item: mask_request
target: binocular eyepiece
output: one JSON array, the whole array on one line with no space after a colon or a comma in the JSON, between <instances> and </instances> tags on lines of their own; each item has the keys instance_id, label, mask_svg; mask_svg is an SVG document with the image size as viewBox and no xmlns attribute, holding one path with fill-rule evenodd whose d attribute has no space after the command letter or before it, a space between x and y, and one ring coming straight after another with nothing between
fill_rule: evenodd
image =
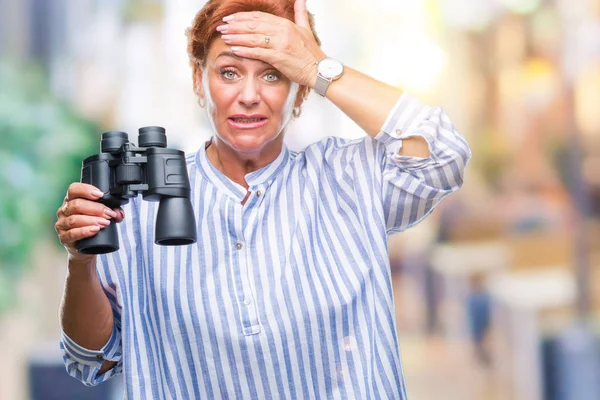
<instances>
[{"instance_id":1,"label":"binocular eyepiece","mask_svg":"<svg viewBox=\"0 0 600 400\"><path fill-rule=\"evenodd\" d=\"M164 127L149 127L139 128L138 147L129 142L127 133L111 131L102 134L100 153L87 158L82 163L81 182L96 186L105 195L97 201L112 209L128 203L129 199L141 193L144 200L160 202L155 225L155 243L159 245L188 245L196 242L196 222L190 198L191 193L184 152L167 148L167 141ZM103 254L119 250L119 242L116 222L113 218L109 226L101 230L94 236L76 242L76 249L83 254Z\"/></svg>"}]
</instances>

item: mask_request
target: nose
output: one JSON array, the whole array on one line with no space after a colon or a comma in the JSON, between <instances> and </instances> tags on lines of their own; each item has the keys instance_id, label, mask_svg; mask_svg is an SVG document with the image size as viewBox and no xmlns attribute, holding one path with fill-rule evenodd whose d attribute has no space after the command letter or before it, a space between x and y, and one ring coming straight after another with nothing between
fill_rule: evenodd
<instances>
[{"instance_id":1,"label":"nose","mask_svg":"<svg viewBox=\"0 0 600 400\"><path fill-rule=\"evenodd\" d=\"M247 107L251 107L256 105L261 101L259 83L254 79L249 77L243 81L238 100L242 104Z\"/></svg>"}]
</instances>

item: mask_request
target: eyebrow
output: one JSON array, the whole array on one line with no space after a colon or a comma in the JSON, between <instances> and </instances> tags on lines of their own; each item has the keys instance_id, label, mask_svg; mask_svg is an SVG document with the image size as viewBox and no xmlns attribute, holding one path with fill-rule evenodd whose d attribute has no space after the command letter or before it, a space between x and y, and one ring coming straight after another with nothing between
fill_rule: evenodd
<instances>
[{"instance_id":1,"label":"eyebrow","mask_svg":"<svg viewBox=\"0 0 600 400\"><path fill-rule=\"evenodd\" d=\"M219 57L226 56L227 56L237 59L235 60L243 61L246 59L230 51L223 51L215 58L215 62ZM260 60L256 60L269 67L264 67L266 68L271 68L275 70L279 71L271 65L265 62Z\"/></svg>"},{"instance_id":2,"label":"eyebrow","mask_svg":"<svg viewBox=\"0 0 600 400\"><path fill-rule=\"evenodd\" d=\"M217 59L222 56L227 56L232 57L241 61L242 61L243 58L239 56L232 52L228 51L224 51L220 53L215 59Z\"/></svg>"}]
</instances>

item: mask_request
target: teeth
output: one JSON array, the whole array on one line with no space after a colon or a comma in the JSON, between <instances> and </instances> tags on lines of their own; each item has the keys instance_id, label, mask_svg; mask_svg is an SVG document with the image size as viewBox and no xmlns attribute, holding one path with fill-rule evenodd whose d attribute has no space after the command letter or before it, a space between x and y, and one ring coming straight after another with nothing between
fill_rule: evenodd
<instances>
[{"instance_id":1,"label":"teeth","mask_svg":"<svg viewBox=\"0 0 600 400\"><path fill-rule=\"evenodd\" d=\"M233 118L234 121L240 123L248 123L259 122L263 119L259 118Z\"/></svg>"}]
</instances>

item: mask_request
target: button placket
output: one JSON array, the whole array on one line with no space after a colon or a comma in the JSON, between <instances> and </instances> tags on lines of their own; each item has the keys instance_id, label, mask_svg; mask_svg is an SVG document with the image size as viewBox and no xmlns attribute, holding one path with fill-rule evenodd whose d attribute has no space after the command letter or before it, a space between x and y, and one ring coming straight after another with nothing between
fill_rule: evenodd
<instances>
[{"instance_id":1,"label":"button placket","mask_svg":"<svg viewBox=\"0 0 600 400\"><path fill-rule=\"evenodd\" d=\"M265 194L265 185L261 185L254 188L254 190L253 195L254 193L255 200L253 204L255 206L257 206L261 204Z\"/></svg>"},{"instance_id":2,"label":"button placket","mask_svg":"<svg viewBox=\"0 0 600 400\"><path fill-rule=\"evenodd\" d=\"M258 318L258 313L255 302L252 301L252 286L250 280L251 278L250 265L247 255L247 246L243 246L243 249L237 251L239 259L240 271L239 269L242 291L240 292L242 299L240 303L240 313L242 318L243 334L248 335L255 334L261 331Z\"/></svg>"},{"instance_id":3,"label":"button placket","mask_svg":"<svg viewBox=\"0 0 600 400\"><path fill-rule=\"evenodd\" d=\"M252 335L261 331L255 302L252 301L253 297L252 291L251 260L249 260L250 253L250 249L244 235L245 230L245 226L248 222L244 215L249 211L244 207L239 207L236 211L235 230L235 242L232 256L235 263L234 272L238 314L241 320L242 329L244 335Z\"/></svg>"}]
</instances>

